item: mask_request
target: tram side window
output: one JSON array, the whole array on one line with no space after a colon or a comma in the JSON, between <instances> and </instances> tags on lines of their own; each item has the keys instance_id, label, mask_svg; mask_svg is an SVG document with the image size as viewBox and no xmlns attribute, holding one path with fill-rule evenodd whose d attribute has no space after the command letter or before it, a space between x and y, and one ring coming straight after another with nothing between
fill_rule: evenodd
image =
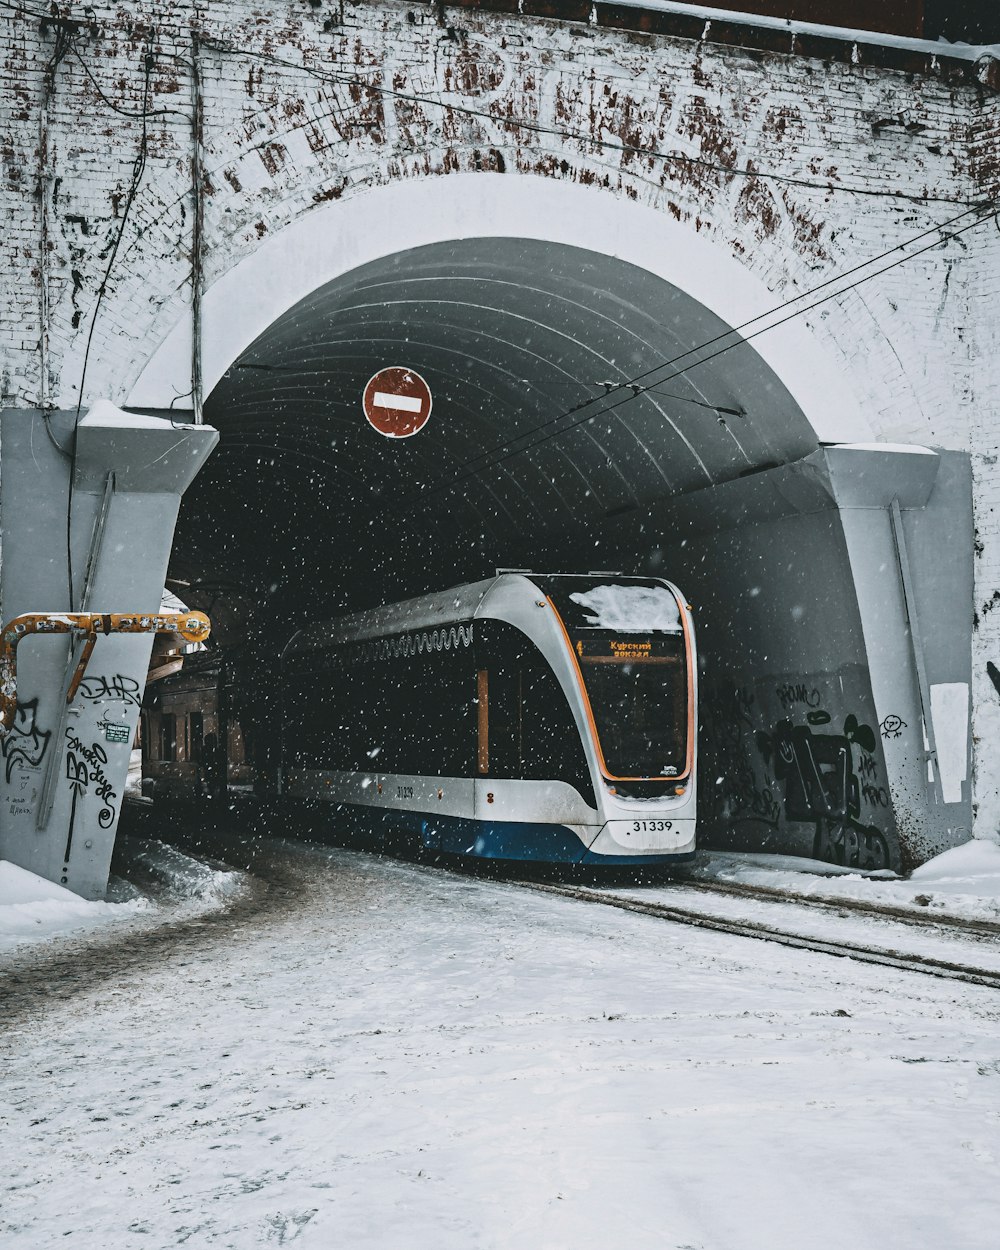
<instances>
[{"instance_id":1,"label":"tram side window","mask_svg":"<svg viewBox=\"0 0 1000 1250\"><path fill-rule=\"evenodd\" d=\"M566 696L541 653L520 630L504 621L476 621L476 659L478 670L486 674L488 745L484 775L500 778L555 779L572 785L590 803L595 798L581 738ZM479 756L480 768L484 762L482 750Z\"/></svg>"},{"instance_id":2,"label":"tram side window","mask_svg":"<svg viewBox=\"0 0 1000 1250\"><path fill-rule=\"evenodd\" d=\"M291 766L413 775L470 776L475 745L475 674L471 648L453 648L447 651L425 651L375 659L355 651L331 652L312 672L289 675L285 687L285 756Z\"/></svg>"},{"instance_id":3,"label":"tram side window","mask_svg":"<svg viewBox=\"0 0 1000 1250\"><path fill-rule=\"evenodd\" d=\"M440 651L428 650L411 656L385 659L380 665L380 686L386 693L385 763L378 763L384 771L410 775L471 776L475 731L474 707L475 673L471 648L459 647Z\"/></svg>"},{"instance_id":4,"label":"tram side window","mask_svg":"<svg viewBox=\"0 0 1000 1250\"><path fill-rule=\"evenodd\" d=\"M282 729L284 755L288 764L293 767L325 768L334 766L328 760L327 744L331 727L335 721L329 699L328 674L311 671L303 671L289 675L285 682L283 692Z\"/></svg>"}]
</instances>

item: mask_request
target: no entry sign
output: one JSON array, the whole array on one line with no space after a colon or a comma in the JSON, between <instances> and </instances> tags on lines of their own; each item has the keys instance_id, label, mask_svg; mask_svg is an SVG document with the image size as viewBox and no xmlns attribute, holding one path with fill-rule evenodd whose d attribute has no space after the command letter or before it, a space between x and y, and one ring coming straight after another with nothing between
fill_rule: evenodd
<instances>
[{"instance_id":1,"label":"no entry sign","mask_svg":"<svg viewBox=\"0 0 1000 1250\"><path fill-rule=\"evenodd\" d=\"M426 425L430 415L432 404L430 388L424 379L415 371L402 367L387 367L376 373L368 382L363 393L363 408L366 419L380 433L389 438L405 438L417 433Z\"/></svg>"}]
</instances>

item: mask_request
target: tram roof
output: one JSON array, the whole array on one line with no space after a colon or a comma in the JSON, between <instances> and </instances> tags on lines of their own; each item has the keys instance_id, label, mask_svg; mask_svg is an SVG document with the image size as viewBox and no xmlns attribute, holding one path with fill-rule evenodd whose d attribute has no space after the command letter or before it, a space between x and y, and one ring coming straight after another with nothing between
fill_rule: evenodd
<instances>
[{"instance_id":1,"label":"tram roof","mask_svg":"<svg viewBox=\"0 0 1000 1250\"><path fill-rule=\"evenodd\" d=\"M663 579L625 576L618 573L592 571L586 574L559 574L511 570L498 572L495 576L389 605L372 608L356 613L313 623L294 636L286 648L285 654L323 648L333 642L348 642L431 628L475 618L483 601L491 590L503 586L510 591L519 584L526 595L548 594L554 583L564 578L571 583L604 583L610 580L620 583L648 586L670 586Z\"/></svg>"},{"instance_id":2,"label":"tram roof","mask_svg":"<svg viewBox=\"0 0 1000 1250\"><path fill-rule=\"evenodd\" d=\"M428 628L451 622L472 619L487 592L502 579L518 577L523 575L501 574L481 581L415 597L399 603L372 608L353 614L318 622L308 626L293 638L287 651L308 650L326 645L333 641L358 641L387 634Z\"/></svg>"}]
</instances>

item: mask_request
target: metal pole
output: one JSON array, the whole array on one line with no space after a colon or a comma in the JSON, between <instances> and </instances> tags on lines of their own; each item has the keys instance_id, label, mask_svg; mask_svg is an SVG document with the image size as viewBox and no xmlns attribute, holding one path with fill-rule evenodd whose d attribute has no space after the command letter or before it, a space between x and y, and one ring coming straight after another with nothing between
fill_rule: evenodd
<instances>
[{"instance_id":1,"label":"metal pole","mask_svg":"<svg viewBox=\"0 0 1000 1250\"><path fill-rule=\"evenodd\" d=\"M914 660L926 748L925 761L929 761L932 767L931 784L938 802L942 801L941 782L928 679L916 612L916 603L907 548L898 498L894 496L890 508L890 521L900 570L903 592L903 602L910 636L911 652Z\"/></svg>"},{"instance_id":2,"label":"metal pole","mask_svg":"<svg viewBox=\"0 0 1000 1250\"><path fill-rule=\"evenodd\" d=\"M192 34L192 82L193 104L192 196L193 202L191 247L192 323L191 387L194 425L203 424L202 325L204 205L203 184L203 132L204 110L200 60L200 44L198 32Z\"/></svg>"}]
</instances>

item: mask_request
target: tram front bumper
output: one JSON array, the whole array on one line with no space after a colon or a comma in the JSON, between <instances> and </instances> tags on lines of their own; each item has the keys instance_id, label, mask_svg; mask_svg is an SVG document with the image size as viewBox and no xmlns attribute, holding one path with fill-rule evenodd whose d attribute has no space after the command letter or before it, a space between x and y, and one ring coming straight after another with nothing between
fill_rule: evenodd
<instances>
[{"instance_id":1,"label":"tram front bumper","mask_svg":"<svg viewBox=\"0 0 1000 1250\"><path fill-rule=\"evenodd\" d=\"M588 850L587 859L669 858L692 855L695 850L695 820L691 818L655 817L640 816L633 818L607 820Z\"/></svg>"}]
</instances>

